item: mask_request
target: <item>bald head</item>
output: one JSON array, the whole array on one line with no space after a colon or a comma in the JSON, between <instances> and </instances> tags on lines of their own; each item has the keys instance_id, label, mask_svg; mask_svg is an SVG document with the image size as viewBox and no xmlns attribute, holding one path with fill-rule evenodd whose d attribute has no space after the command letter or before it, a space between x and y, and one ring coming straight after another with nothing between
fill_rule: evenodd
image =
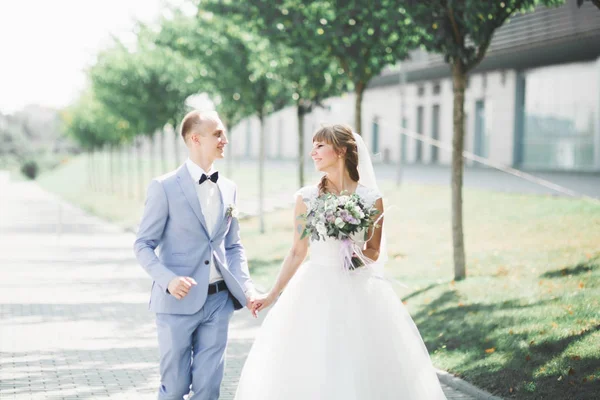
<instances>
[{"instance_id":1,"label":"bald head","mask_svg":"<svg viewBox=\"0 0 600 400\"><path fill-rule=\"evenodd\" d=\"M216 111L199 111L195 110L188 113L184 118L181 125L181 137L187 142L188 137L193 133L204 134L211 133L216 128L222 126L221 121Z\"/></svg>"}]
</instances>

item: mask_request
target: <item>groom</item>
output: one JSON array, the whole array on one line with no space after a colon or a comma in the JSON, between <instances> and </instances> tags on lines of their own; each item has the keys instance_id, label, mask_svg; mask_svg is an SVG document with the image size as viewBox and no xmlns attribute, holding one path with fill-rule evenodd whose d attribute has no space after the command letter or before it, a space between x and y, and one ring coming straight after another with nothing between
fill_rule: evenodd
<instances>
[{"instance_id":1,"label":"groom","mask_svg":"<svg viewBox=\"0 0 600 400\"><path fill-rule=\"evenodd\" d=\"M161 384L158 396L160 400L174 399L181 400L192 389L194 400L218 400L224 368L224 355L227 341L229 320L234 310L246 306L253 310L254 287L249 275L245 252L240 239L238 221L235 217L236 185L213 169L213 161L224 157L224 148L228 142L224 127L216 112L204 112L192 111L185 116L181 125L181 134L189 150L189 159L175 171L153 180L149 186L143 215L134 248L137 259L154 281L151 289L150 310L156 313L157 334L159 343Z\"/></svg>"}]
</instances>

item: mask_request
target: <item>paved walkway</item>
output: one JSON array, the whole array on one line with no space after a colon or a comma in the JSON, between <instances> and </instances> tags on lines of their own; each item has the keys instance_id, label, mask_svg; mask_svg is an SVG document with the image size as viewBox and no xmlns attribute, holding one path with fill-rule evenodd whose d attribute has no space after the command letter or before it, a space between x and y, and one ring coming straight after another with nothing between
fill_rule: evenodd
<instances>
[{"instance_id":1,"label":"paved walkway","mask_svg":"<svg viewBox=\"0 0 600 400\"><path fill-rule=\"evenodd\" d=\"M150 281L133 257L132 249L133 235L123 231L62 202L28 182L10 183L0 180L0 399L154 399L158 381L157 369L158 357L153 316L146 310ZM232 399L241 368L260 322L249 317L246 311L237 312L232 322L222 399ZM444 385L444 389L449 399L475 399L463 392Z\"/></svg>"}]
</instances>

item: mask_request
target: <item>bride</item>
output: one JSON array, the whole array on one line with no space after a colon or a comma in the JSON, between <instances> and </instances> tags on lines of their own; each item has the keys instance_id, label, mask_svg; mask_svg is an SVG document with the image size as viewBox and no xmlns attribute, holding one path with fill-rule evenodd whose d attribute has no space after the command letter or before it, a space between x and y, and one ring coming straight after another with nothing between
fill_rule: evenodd
<instances>
[{"instance_id":1,"label":"bride","mask_svg":"<svg viewBox=\"0 0 600 400\"><path fill-rule=\"evenodd\" d=\"M295 231L292 248L285 259L275 284L269 293L256 298L253 311L260 311L277 302L265 319L244 366L236 394L237 400L378 400L393 399L416 400L445 399L428 354L417 328L389 283L380 277L386 259L385 238L382 220L366 233L354 238L363 255L374 262L350 271L342 267L341 241L331 238L319 242L301 237L305 226L299 217L306 213L309 201L324 193L339 195L345 192L357 194L366 204L373 205L383 214L382 199L377 187L370 157L362 138L344 124L322 127L314 136L311 155L318 170L325 173L318 186L303 187L297 194L294 216ZM311 260L303 264L310 242Z\"/></svg>"}]
</instances>

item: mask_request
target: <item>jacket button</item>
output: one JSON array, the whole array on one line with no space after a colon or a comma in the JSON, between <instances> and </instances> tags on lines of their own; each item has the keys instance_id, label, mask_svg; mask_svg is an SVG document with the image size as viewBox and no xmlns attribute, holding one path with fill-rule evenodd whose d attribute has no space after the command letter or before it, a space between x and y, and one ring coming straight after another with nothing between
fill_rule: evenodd
<instances>
[{"instance_id":1,"label":"jacket button","mask_svg":"<svg viewBox=\"0 0 600 400\"><path fill-rule=\"evenodd\" d=\"M204 264L207 265L209 264L209 261L207 260L205 260Z\"/></svg>"}]
</instances>

